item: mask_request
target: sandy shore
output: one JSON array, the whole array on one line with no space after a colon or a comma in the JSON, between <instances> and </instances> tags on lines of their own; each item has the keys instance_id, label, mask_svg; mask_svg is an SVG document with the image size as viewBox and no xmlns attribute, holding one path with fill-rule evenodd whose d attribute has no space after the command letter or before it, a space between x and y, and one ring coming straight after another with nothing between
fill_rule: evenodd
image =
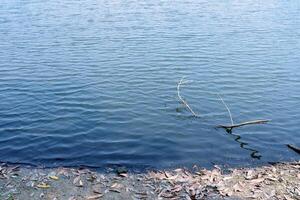
<instances>
[{"instance_id":1,"label":"sandy shore","mask_svg":"<svg viewBox=\"0 0 300 200\"><path fill-rule=\"evenodd\" d=\"M288 200L295 199L300 199L300 162L295 162L291 163L283 163L253 168L229 169L222 169L217 166L211 170L196 168L192 172L185 169L177 169L169 171L151 171L143 173L132 173L121 170L115 173L102 173L87 169L63 168L44 169L36 168L29 168L12 165L2 164L0 168L0 199L16 199L25 200L29 199L70 200L78 200L83 199L87 200L100 199L284 199Z\"/></svg>"}]
</instances>

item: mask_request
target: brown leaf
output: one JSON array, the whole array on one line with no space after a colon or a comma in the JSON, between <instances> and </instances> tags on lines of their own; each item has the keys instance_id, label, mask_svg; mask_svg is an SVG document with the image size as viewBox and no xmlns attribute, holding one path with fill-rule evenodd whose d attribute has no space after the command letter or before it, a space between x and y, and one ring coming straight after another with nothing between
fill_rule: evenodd
<instances>
[{"instance_id":1,"label":"brown leaf","mask_svg":"<svg viewBox=\"0 0 300 200\"><path fill-rule=\"evenodd\" d=\"M49 185L45 183L41 183L36 186L39 188L46 189L50 188L50 185Z\"/></svg>"},{"instance_id":2,"label":"brown leaf","mask_svg":"<svg viewBox=\"0 0 300 200\"><path fill-rule=\"evenodd\" d=\"M182 190L182 186L178 185L176 186L173 188L172 187L172 192L175 192L176 193L181 191Z\"/></svg>"},{"instance_id":3,"label":"brown leaf","mask_svg":"<svg viewBox=\"0 0 300 200\"><path fill-rule=\"evenodd\" d=\"M83 183L81 179L80 178L82 177L78 176L75 178L74 177L73 184L79 187L83 187Z\"/></svg>"},{"instance_id":4,"label":"brown leaf","mask_svg":"<svg viewBox=\"0 0 300 200\"><path fill-rule=\"evenodd\" d=\"M109 191L120 193L122 192L117 189L109 189Z\"/></svg>"},{"instance_id":5,"label":"brown leaf","mask_svg":"<svg viewBox=\"0 0 300 200\"><path fill-rule=\"evenodd\" d=\"M242 184L237 183L232 187L234 192L239 192L243 191L243 189L241 185Z\"/></svg>"},{"instance_id":6,"label":"brown leaf","mask_svg":"<svg viewBox=\"0 0 300 200\"><path fill-rule=\"evenodd\" d=\"M126 173L120 173L119 176L124 177L128 177L128 174Z\"/></svg>"},{"instance_id":7,"label":"brown leaf","mask_svg":"<svg viewBox=\"0 0 300 200\"><path fill-rule=\"evenodd\" d=\"M74 178L73 183L74 184L76 185L79 181L80 180L80 176L78 176Z\"/></svg>"},{"instance_id":8,"label":"brown leaf","mask_svg":"<svg viewBox=\"0 0 300 200\"><path fill-rule=\"evenodd\" d=\"M97 194L102 194L101 190L100 189L100 188L94 186L93 188L93 192Z\"/></svg>"},{"instance_id":9,"label":"brown leaf","mask_svg":"<svg viewBox=\"0 0 300 200\"><path fill-rule=\"evenodd\" d=\"M286 195L284 195L284 198L287 200L292 200L294 199Z\"/></svg>"},{"instance_id":10,"label":"brown leaf","mask_svg":"<svg viewBox=\"0 0 300 200\"><path fill-rule=\"evenodd\" d=\"M98 195L94 195L87 197L87 200L95 200L100 198L104 195L102 194L96 194Z\"/></svg>"},{"instance_id":11,"label":"brown leaf","mask_svg":"<svg viewBox=\"0 0 300 200\"><path fill-rule=\"evenodd\" d=\"M180 168L173 170L178 173L182 172L184 170Z\"/></svg>"},{"instance_id":12,"label":"brown leaf","mask_svg":"<svg viewBox=\"0 0 300 200\"><path fill-rule=\"evenodd\" d=\"M252 170L248 170L246 174L245 179L250 180L250 179L254 179L255 178L254 171Z\"/></svg>"},{"instance_id":13,"label":"brown leaf","mask_svg":"<svg viewBox=\"0 0 300 200\"><path fill-rule=\"evenodd\" d=\"M165 171L164 170L165 177L168 178L172 176L171 174Z\"/></svg>"},{"instance_id":14,"label":"brown leaf","mask_svg":"<svg viewBox=\"0 0 300 200\"><path fill-rule=\"evenodd\" d=\"M178 176L178 174L176 174L176 175L168 177L167 180L175 180Z\"/></svg>"},{"instance_id":15,"label":"brown leaf","mask_svg":"<svg viewBox=\"0 0 300 200\"><path fill-rule=\"evenodd\" d=\"M230 196L228 197L232 196L233 193L230 188L225 188L221 190L219 190L219 191L222 196Z\"/></svg>"},{"instance_id":16,"label":"brown leaf","mask_svg":"<svg viewBox=\"0 0 300 200\"><path fill-rule=\"evenodd\" d=\"M55 176L49 176L50 179L55 180L59 180L59 177Z\"/></svg>"},{"instance_id":17,"label":"brown leaf","mask_svg":"<svg viewBox=\"0 0 300 200\"><path fill-rule=\"evenodd\" d=\"M258 179L253 179L249 181L251 184L255 184L255 185L260 183L264 181L266 179L262 178L256 178Z\"/></svg>"},{"instance_id":18,"label":"brown leaf","mask_svg":"<svg viewBox=\"0 0 300 200\"><path fill-rule=\"evenodd\" d=\"M82 180L79 180L79 185L77 186L82 187L83 187L83 183Z\"/></svg>"},{"instance_id":19,"label":"brown leaf","mask_svg":"<svg viewBox=\"0 0 300 200\"><path fill-rule=\"evenodd\" d=\"M111 188L118 189L122 188L124 186L122 184L118 183L114 183L111 187Z\"/></svg>"}]
</instances>

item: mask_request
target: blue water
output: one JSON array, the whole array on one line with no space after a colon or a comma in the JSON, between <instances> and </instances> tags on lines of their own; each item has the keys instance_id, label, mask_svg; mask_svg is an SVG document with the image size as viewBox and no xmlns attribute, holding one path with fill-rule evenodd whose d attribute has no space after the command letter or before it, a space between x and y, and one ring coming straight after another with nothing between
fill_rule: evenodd
<instances>
[{"instance_id":1,"label":"blue water","mask_svg":"<svg viewBox=\"0 0 300 200\"><path fill-rule=\"evenodd\" d=\"M204 0L176 1L66 0L2 0L0 7L0 161L49 166L76 166L80 165L100 167L118 164L136 168L151 167L155 168L199 165L208 167L214 164L234 166L244 166L299 159L298 155L287 148L286 144L300 145L300 1L264 0L236 0L216 1ZM226 109L218 97L219 92L231 111L235 123L259 119L271 119L269 124L240 127L233 130L233 134L228 134L225 130L214 128L220 124L229 124L230 120ZM182 76L191 81L182 87L181 94L200 117L196 118L178 101L176 87Z\"/></svg>"}]
</instances>

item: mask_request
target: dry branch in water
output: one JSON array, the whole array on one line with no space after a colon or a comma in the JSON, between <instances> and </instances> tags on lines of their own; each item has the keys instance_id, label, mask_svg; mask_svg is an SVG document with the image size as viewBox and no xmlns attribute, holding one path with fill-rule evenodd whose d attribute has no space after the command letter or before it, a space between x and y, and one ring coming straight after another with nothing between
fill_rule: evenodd
<instances>
[{"instance_id":1,"label":"dry branch in water","mask_svg":"<svg viewBox=\"0 0 300 200\"><path fill-rule=\"evenodd\" d=\"M287 147L291 149L297 153L300 154L300 148L292 145L290 144L288 144Z\"/></svg>"},{"instance_id":2,"label":"dry branch in water","mask_svg":"<svg viewBox=\"0 0 300 200\"><path fill-rule=\"evenodd\" d=\"M228 107L220 95L218 94L219 97L226 108L228 112L230 117L232 127L234 125L233 120L230 109Z\"/></svg>"},{"instance_id":3,"label":"dry branch in water","mask_svg":"<svg viewBox=\"0 0 300 200\"><path fill-rule=\"evenodd\" d=\"M226 108L229 114L231 122L231 125L220 125L216 127L221 128L223 128L230 132L231 132L233 128L235 128L247 125L259 124L263 124L268 122L271 120L257 120L249 121L237 124L234 124L233 121L230 109L229 108L224 101L220 95L218 94L219 97Z\"/></svg>"},{"instance_id":4,"label":"dry branch in water","mask_svg":"<svg viewBox=\"0 0 300 200\"><path fill-rule=\"evenodd\" d=\"M249 121L237 124L227 125L219 125L218 128L221 128L230 129L243 126L247 125L258 124L263 124L268 122L271 120L252 120L254 121Z\"/></svg>"},{"instance_id":5,"label":"dry branch in water","mask_svg":"<svg viewBox=\"0 0 300 200\"><path fill-rule=\"evenodd\" d=\"M180 86L184 84L185 83L187 83L187 81L183 81L184 77L182 77L177 86L177 94L179 99L192 114L196 117L198 116L192 109L185 100L181 97L180 92Z\"/></svg>"}]
</instances>

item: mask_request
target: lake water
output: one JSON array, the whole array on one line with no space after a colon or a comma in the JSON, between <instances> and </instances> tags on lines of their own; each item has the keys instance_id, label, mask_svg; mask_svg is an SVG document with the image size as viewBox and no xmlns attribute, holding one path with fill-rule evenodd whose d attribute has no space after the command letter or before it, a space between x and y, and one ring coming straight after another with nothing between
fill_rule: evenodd
<instances>
[{"instance_id":1,"label":"lake water","mask_svg":"<svg viewBox=\"0 0 300 200\"><path fill-rule=\"evenodd\" d=\"M284 1L280 0L252 1L228 0L224 1L194 0L159 1L81 0L1 0L0 10L0 161L49 166L80 166L101 167L115 165L125 165L131 168L163 168L198 165L209 167L214 164L234 166L243 166L299 159L298 155L287 148L286 144L300 145L300 2L296 0ZM226 109L218 97L219 92L231 111L235 123L259 119L271 119L269 124L247 126L235 129L231 135L223 129L216 129L217 125L231 123ZM195 118L178 100L176 88L178 82L184 75L191 82L181 87L181 94L200 117Z\"/></svg>"}]
</instances>

